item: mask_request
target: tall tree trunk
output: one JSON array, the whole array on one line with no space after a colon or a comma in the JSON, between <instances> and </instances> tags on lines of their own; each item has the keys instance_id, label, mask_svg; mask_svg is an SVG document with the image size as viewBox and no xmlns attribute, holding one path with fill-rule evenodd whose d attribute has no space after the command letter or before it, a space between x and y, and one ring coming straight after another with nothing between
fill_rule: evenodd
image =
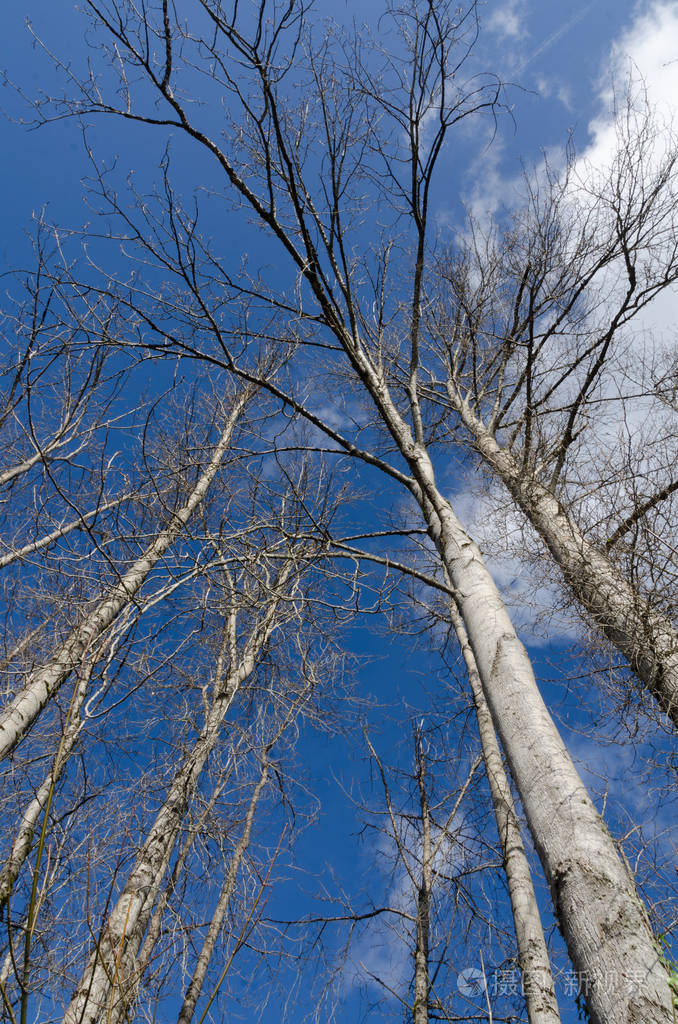
<instances>
[{"instance_id":1,"label":"tall tree trunk","mask_svg":"<svg viewBox=\"0 0 678 1024\"><path fill-rule=\"evenodd\" d=\"M413 1024L429 1024L429 994L430 990L429 971L429 958L430 924L433 863L431 836L431 824L426 785L426 769L421 741L421 737L417 735L416 764L417 783L419 792L422 829L421 871L417 898Z\"/></svg>"},{"instance_id":2,"label":"tall tree trunk","mask_svg":"<svg viewBox=\"0 0 678 1024\"><path fill-rule=\"evenodd\" d=\"M181 509L173 514L165 527L110 591L72 632L56 654L42 667L32 672L23 688L0 714L0 758L6 757L27 732L48 702L78 665L87 657L93 646L134 598L158 562L180 535L194 512L204 499L230 445L234 429L248 399L248 393L244 392L236 398L223 432L206 469L200 476L187 501Z\"/></svg>"},{"instance_id":3,"label":"tall tree trunk","mask_svg":"<svg viewBox=\"0 0 678 1024\"><path fill-rule=\"evenodd\" d=\"M504 769L501 753L475 661L463 623L455 605L450 603L450 615L465 662L474 700L482 751L492 798L511 905L529 1024L561 1024L549 958L538 906L508 778Z\"/></svg>"},{"instance_id":4,"label":"tall tree trunk","mask_svg":"<svg viewBox=\"0 0 678 1024\"><path fill-rule=\"evenodd\" d=\"M527 652L517 636L500 595L478 549L436 487L432 466L425 452L418 450L416 468L422 489L420 505L455 591L496 731L500 737L552 895L554 907L572 961L585 991L592 1024L674 1024L667 972L660 963L650 925L633 882L585 788L539 693Z\"/></svg>"},{"instance_id":5,"label":"tall tree trunk","mask_svg":"<svg viewBox=\"0 0 678 1024\"><path fill-rule=\"evenodd\" d=\"M215 803L222 791L221 783L214 790L207 805L203 810L196 823L191 825L174 862L171 874L153 901L153 909L148 926L141 942L127 949L128 968L122 986L122 995L115 1007L110 1010L108 1024L127 1024L130 1018L130 1010L135 1004L142 979L147 970L161 934L165 911L171 896L183 872L186 861L201 826L212 811Z\"/></svg>"},{"instance_id":6,"label":"tall tree trunk","mask_svg":"<svg viewBox=\"0 0 678 1024\"><path fill-rule=\"evenodd\" d=\"M218 740L224 719L236 693L255 667L257 657L268 641L275 624L275 610L279 601L273 598L246 652L237 666L230 667L224 680L218 668L216 675L213 703L200 735L173 780L164 802L156 817L123 890L109 916L104 932L85 969L64 1017L64 1024L94 1024L116 999L115 987L120 987L119 999L125 1000L125 978L134 976L133 961L140 947L187 808L206 760ZM232 628L226 628L220 660L224 659L231 644Z\"/></svg>"},{"instance_id":7,"label":"tall tree trunk","mask_svg":"<svg viewBox=\"0 0 678 1024\"><path fill-rule=\"evenodd\" d=\"M474 439L477 451L503 482L528 520L544 541L560 569L574 598L591 616L596 625L617 648L672 722L678 729L678 634L672 622L635 589L608 556L599 550L586 539L572 517L554 495L526 468L496 442L494 437L466 407L460 404L459 410Z\"/></svg>"},{"instance_id":8,"label":"tall tree trunk","mask_svg":"<svg viewBox=\"0 0 678 1024\"><path fill-rule=\"evenodd\" d=\"M268 757L266 751L262 759L261 772L249 804L241 837L233 852L214 912L209 926L187 991L184 998L177 1020L178 1024L188 1024L192 1021L218 937L233 893L242 861L249 846L253 822L260 796L268 780Z\"/></svg>"},{"instance_id":9,"label":"tall tree trunk","mask_svg":"<svg viewBox=\"0 0 678 1024\"><path fill-rule=\"evenodd\" d=\"M94 1024L119 1000L127 1000L126 981L129 972L129 960L139 948L152 910L159 886L164 875L190 799L205 761L218 736L216 716L212 716L172 783L164 804L158 813L121 894L111 912L97 947L92 954L64 1016L64 1024Z\"/></svg>"},{"instance_id":10,"label":"tall tree trunk","mask_svg":"<svg viewBox=\"0 0 678 1024\"><path fill-rule=\"evenodd\" d=\"M141 980L148 968L157 943L161 934L165 911L171 895L174 891L183 872L186 861L201 827L212 812L214 805L221 794L223 782L213 790L209 801L196 822L191 825L173 865L171 875L155 902L148 927L138 950L128 949L128 960L133 961L124 982L124 995L110 1014L110 1021L106 1024L127 1024L130 1015L129 1011L136 1001Z\"/></svg>"},{"instance_id":11,"label":"tall tree trunk","mask_svg":"<svg viewBox=\"0 0 678 1024\"><path fill-rule=\"evenodd\" d=\"M633 882L562 741L541 696L526 651L517 636L500 595L476 545L469 538L447 501L436 491L429 463L423 476L427 483L428 501L422 502L432 535L450 575L495 727L499 734L552 895L554 908L571 958L586 991L587 1005L593 1024L673 1024L673 1012L667 972L660 963L647 917Z\"/></svg>"},{"instance_id":12,"label":"tall tree trunk","mask_svg":"<svg viewBox=\"0 0 678 1024\"><path fill-rule=\"evenodd\" d=\"M456 594L456 601L468 636L494 726L500 738L551 892L554 908L574 966L584 990L592 1024L675 1024L668 975L658 957L654 936L633 881L582 782L539 692L528 654L517 635L501 597L480 552L437 487L434 470L421 430L415 427L416 438L395 405L386 386L364 354L352 346L352 361L413 475L411 488ZM411 396L412 405L417 407L417 396Z\"/></svg>"}]
</instances>

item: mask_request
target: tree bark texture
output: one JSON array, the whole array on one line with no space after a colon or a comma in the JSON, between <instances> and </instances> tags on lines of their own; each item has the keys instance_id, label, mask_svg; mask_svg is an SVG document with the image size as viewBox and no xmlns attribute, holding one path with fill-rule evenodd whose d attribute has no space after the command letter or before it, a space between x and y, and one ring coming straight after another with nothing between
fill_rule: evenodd
<instances>
[{"instance_id":1,"label":"tree bark texture","mask_svg":"<svg viewBox=\"0 0 678 1024\"><path fill-rule=\"evenodd\" d=\"M504 767L499 746L475 661L463 624L455 605L451 604L450 615L463 655L472 691L485 767L492 798L510 899L529 1024L561 1024L549 957L529 865L525 851L509 782Z\"/></svg>"},{"instance_id":2,"label":"tree bark texture","mask_svg":"<svg viewBox=\"0 0 678 1024\"><path fill-rule=\"evenodd\" d=\"M673 1024L673 1012L667 972L660 962L647 915L613 841L584 786L538 690L527 652L516 634L502 600L474 542L463 529L446 500L436 491L431 468L425 468L428 499L421 504L453 586L495 727L504 749L552 895L555 913L585 995L592 1024L640 1024L646 1022Z\"/></svg>"},{"instance_id":3,"label":"tree bark texture","mask_svg":"<svg viewBox=\"0 0 678 1024\"><path fill-rule=\"evenodd\" d=\"M527 469L518 463L494 438L467 409L463 416L472 433L478 452L504 483L528 520L544 541L561 571L574 598L591 616L595 624L617 648L672 722L678 729L678 635L673 623L636 590L608 557L587 540L558 499Z\"/></svg>"},{"instance_id":4,"label":"tree bark texture","mask_svg":"<svg viewBox=\"0 0 678 1024\"><path fill-rule=\"evenodd\" d=\"M416 766L422 828L421 868L417 898L413 1024L429 1024L429 959L431 900L433 877L433 857L431 837L431 823L426 786L426 778L424 758L420 739L417 741L417 761Z\"/></svg>"}]
</instances>

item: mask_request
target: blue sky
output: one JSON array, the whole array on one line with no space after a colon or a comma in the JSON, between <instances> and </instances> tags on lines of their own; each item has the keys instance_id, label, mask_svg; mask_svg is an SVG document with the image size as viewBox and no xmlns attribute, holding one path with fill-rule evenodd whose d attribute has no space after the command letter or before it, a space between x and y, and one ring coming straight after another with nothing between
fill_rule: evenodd
<instances>
[{"instance_id":1,"label":"blue sky","mask_svg":"<svg viewBox=\"0 0 678 1024\"><path fill-rule=\"evenodd\" d=\"M520 160L529 165L539 160L542 150L562 147L571 128L580 150L589 145L591 121L601 113L601 95L611 82L610 55L615 44L637 59L643 35L644 12L658 11L665 23L658 22L648 45L641 47L646 76L654 42L657 60L663 60L658 44L671 36L670 14L676 4L652 5L604 0L563 10L560 4L539 4L519 0L506 4L488 4L479 12L485 28L476 59L477 67L494 71L506 82L516 84L507 94L514 118L500 117L497 138L488 150L485 136L470 142L466 166L460 166L461 190L466 199L492 207L505 181L520 172ZM47 203L55 221L76 226L89 216L83 206L81 180L89 171L79 128L74 122L61 122L30 134L15 121L32 118L29 108L6 86L0 95L4 111L16 122L1 120L3 217L2 258L11 266L33 214ZM48 61L25 24L56 53L73 62L73 68L83 68L82 20L67 3L56 5L45 0L32 0L26 5L10 5L3 15L3 56L0 68L30 97L42 91L54 94L60 87ZM141 173L147 161L159 161L163 145L157 135L110 121L93 129L91 147L100 157L118 157L121 168ZM353 10L348 2L339 5L337 15L361 18L366 5ZM455 216L454 204L441 203L440 217ZM667 82L660 91L669 100L672 86ZM376 12L380 6L372 1L367 9ZM332 15L331 4L318 9Z\"/></svg>"},{"instance_id":2,"label":"blue sky","mask_svg":"<svg viewBox=\"0 0 678 1024\"><path fill-rule=\"evenodd\" d=\"M612 86L633 66L646 77L652 100L667 110L678 93L678 51L673 64L671 55L678 40L678 3L642 4L604 0L567 9L561 4L517 1L480 8L485 28L475 61L479 69L492 69L508 84L506 96L511 111L500 116L494 138L486 127L465 134L454 153L448 153L435 196L436 228L443 235L462 224L461 200L480 218L510 202L523 168L539 162L545 150L557 167L570 131L580 154L603 163L610 151L609 116ZM31 218L46 205L49 220L75 230L92 218L83 196L82 181L90 172L79 125L66 120L30 132L19 121L32 115L8 84L0 95L8 119L0 121L1 263L4 270L30 266ZM613 821L645 815L650 829L657 809L647 805L646 786L628 783L632 773L647 754L647 746L620 748L614 741L615 723L605 725L605 743L596 743L588 731L595 714L578 706L578 691L569 694L559 677L568 672L570 653L556 637L534 638L528 616L525 633L545 693L594 792L603 793L608 778ZM339 777L347 787L364 781L364 754L342 740L308 735L305 750L308 784L319 795L323 809L316 826L303 835L298 856L305 864L329 865L340 883L360 889L360 873L370 874L370 848L357 852L351 837L358 826L352 805L335 781ZM360 692L390 706L390 724L380 726L389 748L408 730L412 710L424 707L443 676L444 666L435 651L420 652L412 643L396 639L375 659L371 658L378 642L368 630L357 630L353 638ZM5 10L2 17L4 50L0 65L28 96L58 87L49 60L25 27L26 16L49 48L82 66L85 51L80 18L67 3L32 0ZM118 122L98 123L88 129L87 140L98 160L117 161L120 181L131 171L142 184L154 178L165 146L160 134ZM189 192L202 183L194 181L193 167L180 145L175 155L177 177ZM358 1022L364 1006L348 984L343 1020ZM293 886L281 892L275 912L293 915L298 904ZM509 591L524 569L517 563L496 567ZM229 238L231 248L250 248L256 260L258 243L245 233ZM344 3L336 12L340 18L364 16L367 6ZM661 736L648 741L659 759L665 755ZM674 312L670 301L661 313L667 323ZM670 813L660 812L659 827L670 824ZM578 1018L572 1005L563 1018L569 1022ZM372 0L367 9L370 15L382 9ZM331 5L320 5L321 13L332 16ZM280 1019L275 1006L266 1020ZM462 966L476 966L472 958Z\"/></svg>"}]
</instances>

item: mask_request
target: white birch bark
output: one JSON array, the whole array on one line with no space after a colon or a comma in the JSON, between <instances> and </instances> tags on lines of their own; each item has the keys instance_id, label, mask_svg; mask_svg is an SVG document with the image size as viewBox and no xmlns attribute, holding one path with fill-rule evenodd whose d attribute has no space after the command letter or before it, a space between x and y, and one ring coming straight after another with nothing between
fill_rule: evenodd
<instances>
[{"instance_id":1,"label":"white birch bark","mask_svg":"<svg viewBox=\"0 0 678 1024\"><path fill-rule=\"evenodd\" d=\"M125 979L124 999L120 999L118 1004L110 1013L110 1024L126 1024L129 1018L128 1008L134 1005L142 978L148 966L162 931L163 918L172 892L174 891L183 871L187 857L202 826L211 813L215 804L223 789L223 782L213 789L209 802L196 822L191 826L172 867L171 876L163 886L158 898L155 903L150 921L133 966Z\"/></svg>"},{"instance_id":2,"label":"white birch bark","mask_svg":"<svg viewBox=\"0 0 678 1024\"><path fill-rule=\"evenodd\" d=\"M529 521L544 541L561 570L574 597L589 613L597 625L628 661L632 669L645 684L667 716L678 728L678 634L672 622L645 599L628 581L609 558L588 541L561 503L529 470L520 465L511 454L500 446L492 435L462 402L458 403L459 412L472 433L477 451L504 483Z\"/></svg>"},{"instance_id":3,"label":"white birch bark","mask_svg":"<svg viewBox=\"0 0 678 1024\"><path fill-rule=\"evenodd\" d=\"M51 545L75 530L84 528L87 522L99 516L105 511L122 503L124 499L120 498L105 503L73 520L58 527L38 540L27 543L20 547L10 551L0 557L0 569L6 567L14 562ZM3 546L8 546L4 541Z\"/></svg>"},{"instance_id":4,"label":"white birch bark","mask_svg":"<svg viewBox=\"0 0 678 1024\"><path fill-rule=\"evenodd\" d=\"M97 948L92 953L63 1019L65 1024L94 1024L116 1001L116 988L122 989L117 998L125 998L125 977L134 973L130 962L138 953L187 808L206 760L218 740L223 722L236 693L255 668L259 654L265 647L275 626L275 614L280 598L274 596L238 662L234 658L234 623L228 623L216 673L214 699L200 735L175 776L163 805L157 815L120 896L110 914ZM230 666L225 678L222 667L229 654ZM278 583L283 585L286 577L284 568Z\"/></svg>"},{"instance_id":5,"label":"white birch bark","mask_svg":"<svg viewBox=\"0 0 678 1024\"><path fill-rule=\"evenodd\" d=\"M247 401L248 393L242 393L235 401L225 427L206 469L201 475L183 507L173 514L165 527L110 591L71 633L56 654L45 665L31 673L22 689L0 714L0 758L6 757L30 728L51 697L86 656L90 649L134 598L157 563L177 539L206 494L230 445L233 431Z\"/></svg>"},{"instance_id":6,"label":"white birch bark","mask_svg":"<svg viewBox=\"0 0 678 1024\"><path fill-rule=\"evenodd\" d=\"M0 870L0 917L4 911L5 905L22 868L32 848L35 829L46 808L48 801L77 742L83 725L83 721L80 714L84 703L93 666L90 662L81 674L71 701L67 721L51 767L45 778L26 807L20 821L7 859ZM0 973L0 980L5 980Z\"/></svg>"},{"instance_id":7,"label":"white birch bark","mask_svg":"<svg viewBox=\"0 0 678 1024\"><path fill-rule=\"evenodd\" d=\"M175 859L169 879L164 882L156 900L150 922L134 960L125 978L123 995L116 1006L110 1009L107 1024L126 1024L129 1020L129 1008L133 1007L144 972L149 968L150 961L162 932L163 921L169 898L181 876L186 860L202 825L209 816L222 791L222 787L219 783L213 792L209 803L195 823L187 830L187 834ZM127 959L131 961L133 949L127 948Z\"/></svg>"},{"instance_id":8,"label":"white birch bark","mask_svg":"<svg viewBox=\"0 0 678 1024\"><path fill-rule=\"evenodd\" d=\"M492 798L510 899L529 1024L561 1024L549 957L528 861L526 856L512 794L503 764L500 749L474 658L463 623L455 606L450 603L450 616L460 645L472 691L484 761Z\"/></svg>"},{"instance_id":9,"label":"white birch bark","mask_svg":"<svg viewBox=\"0 0 678 1024\"><path fill-rule=\"evenodd\" d=\"M452 582L496 730L499 734L551 892L554 908L574 966L586 991L587 1007L593 1024L674 1024L667 973L659 961L648 919L632 880L586 790L539 693L527 653L519 639L478 548L464 530L447 502L436 490L432 470L428 468L427 492L435 507L424 502L424 512Z\"/></svg>"},{"instance_id":10,"label":"white birch bark","mask_svg":"<svg viewBox=\"0 0 678 1024\"><path fill-rule=\"evenodd\" d=\"M39 463L47 461L52 454L70 442L71 438L64 438L62 430L48 445L35 451L33 455L19 463L0 472L0 487L10 483L28 472ZM66 462L73 459L84 449L84 441L68 453L60 453L59 457Z\"/></svg>"},{"instance_id":11,"label":"white birch bark","mask_svg":"<svg viewBox=\"0 0 678 1024\"><path fill-rule=\"evenodd\" d=\"M165 801L156 818L122 892L111 912L97 949L92 953L64 1017L65 1024L93 1024L110 1010L118 999L125 999L129 957L139 946L160 885L170 859L189 800L206 759L216 740L215 722L212 716L174 780Z\"/></svg>"},{"instance_id":12,"label":"white birch bark","mask_svg":"<svg viewBox=\"0 0 678 1024\"><path fill-rule=\"evenodd\" d=\"M265 752L262 761L261 772L250 801L246 815L243 831L231 858L225 878L188 988L185 995L177 1020L177 1024L188 1024L192 1021L218 937L224 921L236 883L241 864L250 842L252 827L259 798L268 780L268 760Z\"/></svg>"},{"instance_id":13,"label":"white birch bark","mask_svg":"<svg viewBox=\"0 0 678 1024\"><path fill-rule=\"evenodd\" d=\"M593 1024L675 1024L667 973L660 962L646 912L612 839L585 788L539 692L530 661L479 550L437 487L433 466L419 427L416 439L395 406L385 385L363 352L348 339L354 365L411 470L416 485L412 489L453 586L496 731L502 743L551 892L554 907L572 962L586 991L587 1007ZM416 392L410 393L414 424L421 421Z\"/></svg>"}]
</instances>

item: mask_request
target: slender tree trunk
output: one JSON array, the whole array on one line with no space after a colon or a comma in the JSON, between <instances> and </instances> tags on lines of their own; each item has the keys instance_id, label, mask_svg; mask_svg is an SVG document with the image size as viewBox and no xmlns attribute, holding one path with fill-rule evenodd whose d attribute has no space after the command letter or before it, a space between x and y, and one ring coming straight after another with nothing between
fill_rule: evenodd
<instances>
[{"instance_id":1,"label":"slender tree trunk","mask_svg":"<svg viewBox=\"0 0 678 1024\"><path fill-rule=\"evenodd\" d=\"M125 999L125 978L133 976L132 961L138 952L151 916L156 896L165 873L187 808L206 760L218 740L223 721L237 691L254 669L257 656L266 644L274 627L274 612L278 601L273 600L257 631L256 639L238 665L231 668L223 686L219 685L220 674L217 670L214 700L209 715L200 735L175 777L163 805L157 815L125 886L109 916L102 938L92 954L64 1016L64 1024L94 1024L116 998L115 987L122 989L118 997ZM221 657L225 657L225 648L232 638L228 629Z\"/></svg>"},{"instance_id":2,"label":"slender tree trunk","mask_svg":"<svg viewBox=\"0 0 678 1024\"><path fill-rule=\"evenodd\" d=\"M592 1024L673 1024L673 1013L667 973L658 958L653 934L632 880L586 790L539 693L527 652L518 638L497 589L483 561L479 549L464 530L447 501L438 493L428 455L418 450L416 471L422 485L421 508L453 585L495 727L499 735L551 890L554 907L573 963L585 993Z\"/></svg>"},{"instance_id":3,"label":"slender tree trunk","mask_svg":"<svg viewBox=\"0 0 678 1024\"><path fill-rule=\"evenodd\" d=\"M78 679L71 701L64 731L59 742L50 770L25 809L15 835L9 855L0 872L0 918L4 913L5 905L22 868L32 849L35 829L43 813L76 744L83 724L80 714L85 698L93 666L91 662L85 666ZM4 980L0 974L0 980Z\"/></svg>"},{"instance_id":4,"label":"slender tree trunk","mask_svg":"<svg viewBox=\"0 0 678 1024\"><path fill-rule=\"evenodd\" d=\"M528 861L526 856L509 782L503 764L499 746L475 661L464 626L455 605L451 603L450 614L465 662L474 700L481 744L497 824L513 917L528 1017L530 1024L560 1024L560 1018L546 943Z\"/></svg>"},{"instance_id":5,"label":"slender tree trunk","mask_svg":"<svg viewBox=\"0 0 678 1024\"><path fill-rule=\"evenodd\" d=\"M125 978L124 989L124 996L110 1014L110 1021L106 1024L126 1024L129 1019L129 1009L136 1001L140 984L149 964L162 930L163 918L171 893L174 891L183 871L186 860L201 826L211 812L222 790L222 783L213 791L209 802L196 823L192 825L186 838L183 843L174 863L168 883L163 887L158 899L154 901L154 909L146 932L138 952L128 949L128 960L135 960Z\"/></svg>"},{"instance_id":6,"label":"slender tree trunk","mask_svg":"<svg viewBox=\"0 0 678 1024\"><path fill-rule=\"evenodd\" d=\"M250 801L246 816L242 835L232 855L216 906L195 967L192 978L182 1004L177 1020L177 1024L188 1024L192 1021L218 937L223 925L244 856L249 846L252 827L259 799L268 779L268 759L266 751L262 759L261 772Z\"/></svg>"},{"instance_id":7,"label":"slender tree trunk","mask_svg":"<svg viewBox=\"0 0 678 1024\"><path fill-rule=\"evenodd\" d=\"M480 551L438 489L433 466L420 430L415 437L395 406L387 388L365 356L353 346L351 358L415 479L411 488L453 587L495 728L499 736L552 894L553 906L585 995L592 1024L675 1024L668 975L659 958L647 915L607 828L595 808L541 697L527 652L520 641Z\"/></svg>"},{"instance_id":8,"label":"slender tree trunk","mask_svg":"<svg viewBox=\"0 0 678 1024\"><path fill-rule=\"evenodd\" d=\"M636 590L608 557L587 540L560 502L530 471L518 463L510 453L500 447L489 431L461 404L459 410L473 436L478 452L503 482L528 520L544 541L561 570L575 600L586 609L597 626L618 649L673 723L678 729L678 634L672 622Z\"/></svg>"},{"instance_id":9,"label":"slender tree trunk","mask_svg":"<svg viewBox=\"0 0 678 1024\"><path fill-rule=\"evenodd\" d=\"M422 828L421 872L417 897L413 1024L429 1024L429 994L430 990L429 963L430 922L433 864L430 815L426 787L426 772L420 736L417 736L416 766Z\"/></svg>"},{"instance_id":10,"label":"slender tree trunk","mask_svg":"<svg viewBox=\"0 0 678 1024\"><path fill-rule=\"evenodd\" d=\"M93 1024L119 1000L126 1001L128 994L126 990L130 953L138 950L153 907L154 899L165 872L192 793L206 759L216 740L216 721L212 717L173 782L167 797L155 820L128 880L110 915L97 949L93 952L64 1016L64 1024Z\"/></svg>"},{"instance_id":11,"label":"slender tree trunk","mask_svg":"<svg viewBox=\"0 0 678 1024\"><path fill-rule=\"evenodd\" d=\"M52 696L88 654L92 647L138 592L157 563L181 534L193 513L204 499L230 444L234 429L248 399L247 393L242 393L235 401L227 423L206 470L200 476L187 501L181 509L173 514L168 524L109 592L79 626L74 629L55 656L43 667L32 672L22 690L0 714L0 758L6 757L27 732Z\"/></svg>"}]
</instances>

